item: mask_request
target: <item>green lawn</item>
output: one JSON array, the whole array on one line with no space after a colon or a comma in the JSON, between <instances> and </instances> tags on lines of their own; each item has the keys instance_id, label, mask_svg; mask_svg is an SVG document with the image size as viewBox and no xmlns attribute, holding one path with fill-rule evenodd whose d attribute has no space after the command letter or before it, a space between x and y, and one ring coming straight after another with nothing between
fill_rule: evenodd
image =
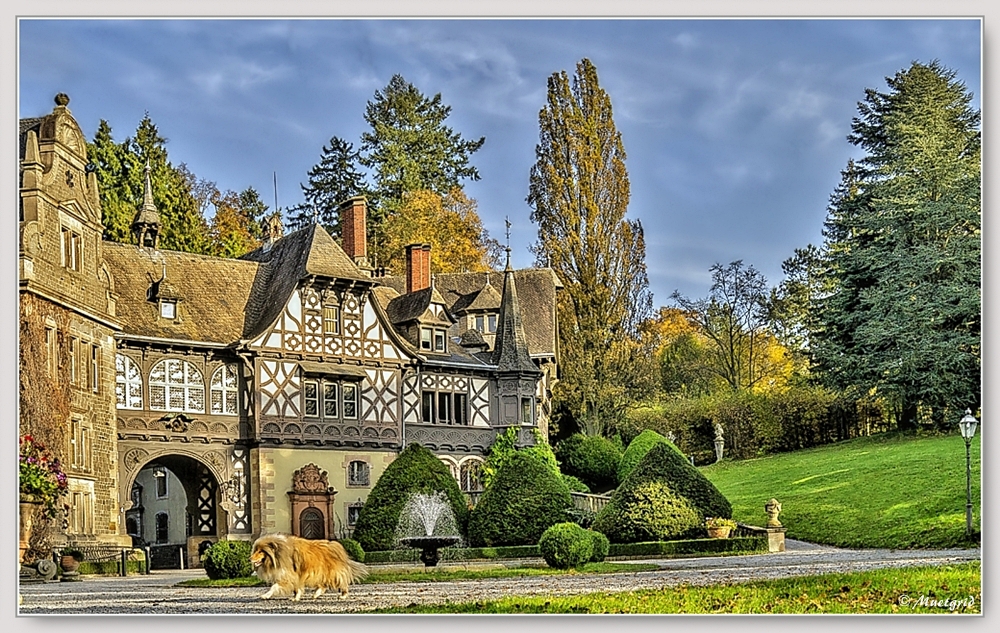
<instances>
[{"instance_id":1,"label":"green lawn","mask_svg":"<svg viewBox=\"0 0 1000 633\"><path fill-rule=\"evenodd\" d=\"M783 504L779 520L787 529L786 537L837 546L883 548L935 548L971 546L965 537L966 466L964 441L959 435L922 437L887 434L747 461L724 461L701 470L731 501L735 520L754 525L765 525L764 503L773 496ZM973 528L978 534L980 511L980 433L972 443Z\"/></svg>"},{"instance_id":2,"label":"green lawn","mask_svg":"<svg viewBox=\"0 0 1000 633\"><path fill-rule=\"evenodd\" d=\"M889 569L849 574L834 574L740 584L697 587L688 586L620 593L597 593L578 596L548 597L512 597L499 600L406 607L380 610L374 613L564 613L702 614L875 613L904 613L967 614L981 612L981 563L973 562L958 565Z\"/></svg>"}]
</instances>

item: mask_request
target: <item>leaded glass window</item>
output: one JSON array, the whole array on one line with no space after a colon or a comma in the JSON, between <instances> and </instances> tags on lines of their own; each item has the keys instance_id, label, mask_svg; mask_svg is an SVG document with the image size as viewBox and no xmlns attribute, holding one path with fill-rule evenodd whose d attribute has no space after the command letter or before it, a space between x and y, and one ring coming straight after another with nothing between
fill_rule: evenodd
<instances>
[{"instance_id":1,"label":"leaded glass window","mask_svg":"<svg viewBox=\"0 0 1000 633\"><path fill-rule=\"evenodd\" d=\"M205 413L205 388L203 376L200 370L190 362L177 359L167 359L154 366L150 373L150 409L156 410L183 411L199 413Z\"/></svg>"},{"instance_id":2,"label":"leaded glass window","mask_svg":"<svg viewBox=\"0 0 1000 633\"><path fill-rule=\"evenodd\" d=\"M304 415L310 417L318 417L319 413L319 398L318 383L315 381L304 381Z\"/></svg>"},{"instance_id":3,"label":"leaded glass window","mask_svg":"<svg viewBox=\"0 0 1000 633\"><path fill-rule=\"evenodd\" d=\"M215 371L212 378L210 394L211 400L211 413L216 414L223 414L234 415L238 414L237 402L238 398L237 364L226 364Z\"/></svg>"},{"instance_id":4,"label":"leaded glass window","mask_svg":"<svg viewBox=\"0 0 1000 633\"><path fill-rule=\"evenodd\" d=\"M357 406L357 395L358 393L357 386L352 384L350 385L345 384L343 387L343 410L344 418L355 419L358 417Z\"/></svg>"},{"instance_id":5,"label":"leaded glass window","mask_svg":"<svg viewBox=\"0 0 1000 633\"><path fill-rule=\"evenodd\" d=\"M142 376L136 363L127 355L117 354L116 359L116 387L117 407L125 409L142 409Z\"/></svg>"}]
</instances>

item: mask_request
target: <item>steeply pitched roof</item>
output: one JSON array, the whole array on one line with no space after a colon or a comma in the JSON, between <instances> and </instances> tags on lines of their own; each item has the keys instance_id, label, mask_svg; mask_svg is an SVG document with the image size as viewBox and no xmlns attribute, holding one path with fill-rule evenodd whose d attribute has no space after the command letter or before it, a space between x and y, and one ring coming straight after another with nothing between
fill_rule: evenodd
<instances>
[{"instance_id":1,"label":"steeply pitched roof","mask_svg":"<svg viewBox=\"0 0 1000 633\"><path fill-rule=\"evenodd\" d=\"M265 269L254 281L252 300L247 310L247 326L244 333L244 338L252 338L264 331L280 314L300 280L313 276L317 276L372 283L371 278L360 271L328 233L316 223L277 240L266 251L263 246L246 255L241 259L266 264Z\"/></svg>"},{"instance_id":2,"label":"steeply pitched roof","mask_svg":"<svg viewBox=\"0 0 1000 633\"><path fill-rule=\"evenodd\" d=\"M114 292L118 295L117 316L126 334L161 338L229 344L238 341L244 333L246 310L255 278L260 274L261 265L255 262L219 258L167 250L157 250L105 241L102 245L104 259L114 280ZM150 289L162 276L165 269L169 293L179 298L179 322L160 318L158 305L149 296Z\"/></svg>"},{"instance_id":3,"label":"steeply pitched roof","mask_svg":"<svg viewBox=\"0 0 1000 633\"><path fill-rule=\"evenodd\" d=\"M499 372L539 373L538 368L530 358L522 316L522 309L518 300L517 285L514 279L514 271L509 268L505 272L502 298L493 352L491 359Z\"/></svg>"},{"instance_id":4,"label":"steeply pitched roof","mask_svg":"<svg viewBox=\"0 0 1000 633\"><path fill-rule=\"evenodd\" d=\"M429 310L432 303L437 303L447 306L446 302L439 292L433 286L414 292L400 295L392 299L387 306L386 311L391 323L395 325L419 319ZM449 324L453 321L449 319L435 319Z\"/></svg>"},{"instance_id":5,"label":"steeply pitched roof","mask_svg":"<svg viewBox=\"0 0 1000 633\"><path fill-rule=\"evenodd\" d=\"M19 119L19 160L24 158L28 130L34 130L38 134L44 117L37 117L33 118Z\"/></svg>"},{"instance_id":6,"label":"steeply pitched roof","mask_svg":"<svg viewBox=\"0 0 1000 633\"><path fill-rule=\"evenodd\" d=\"M522 312L526 338L530 354L540 356L556 354L556 290L562 287L553 271L547 268L514 270L514 279ZM486 285L488 274L495 290L501 273L471 273L450 273L434 275L434 284L452 313L460 313L476 300L480 292ZM405 293L406 282L405 276L392 276L378 279L378 281L400 293Z\"/></svg>"}]
</instances>

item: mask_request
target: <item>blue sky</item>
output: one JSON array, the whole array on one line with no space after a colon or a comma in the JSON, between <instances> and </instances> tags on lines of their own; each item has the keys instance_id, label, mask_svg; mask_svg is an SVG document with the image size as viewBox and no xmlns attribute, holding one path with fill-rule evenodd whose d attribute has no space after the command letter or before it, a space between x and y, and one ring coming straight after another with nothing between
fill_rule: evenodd
<instances>
[{"instance_id":1,"label":"blue sky","mask_svg":"<svg viewBox=\"0 0 1000 633\"><path fill-rule=\"evenodd\" d=\"M525 200L548 77L587 57L596 65L602 87L609 93L626 150L632 197L628 217L641 219L646 232L648 272L656 306L669 304L674 289L694 298L708 293L710 265L739 259L760 269L773 286L782 279L780 264L798 247L820 242L826 204L849 157L861 155L845 138L866 88L885 89L885 78L917 61L939 60L967 84L980 108L981 22L971 19L821 19L369 20L87 20L23 20L19 22L19 117L39 116L51 110L56 92L69 93L71 110L90 139L102 118L109 122L118 141L131 134L146 111L166 138L170 160L227 189L256 188L269 205L274 205L273 174L277 174L279 204L284 208L301 201L300 184L332 135L359 144L366 102L398 72L429 96L439 92L453 111L448 123L467 138L487 137L484 147L472 157L483 179L466 185L490 234L503 241L505 215L512 223L513 264L520 267L534 264L528 247L537 237Z\"/></svg>"}]
</instances>

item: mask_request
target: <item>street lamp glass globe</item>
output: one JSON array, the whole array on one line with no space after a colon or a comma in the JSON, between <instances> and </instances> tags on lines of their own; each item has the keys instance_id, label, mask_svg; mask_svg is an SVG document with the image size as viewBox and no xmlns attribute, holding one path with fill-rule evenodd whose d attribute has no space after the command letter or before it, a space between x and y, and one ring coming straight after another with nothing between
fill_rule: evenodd
<instances>
[{"instance_id":1,"label":"street lamp glass globe","mask_svg":"<svg viewBox=\"0 0 1000 633\"><path fill-rule=\"evenodd\" d=\"M971 415L971 410L967 409L964 417L959 422L960 431L963 438L970 439L975 436L978 422L976 418Z\"/></svg>"}]
</instances>

